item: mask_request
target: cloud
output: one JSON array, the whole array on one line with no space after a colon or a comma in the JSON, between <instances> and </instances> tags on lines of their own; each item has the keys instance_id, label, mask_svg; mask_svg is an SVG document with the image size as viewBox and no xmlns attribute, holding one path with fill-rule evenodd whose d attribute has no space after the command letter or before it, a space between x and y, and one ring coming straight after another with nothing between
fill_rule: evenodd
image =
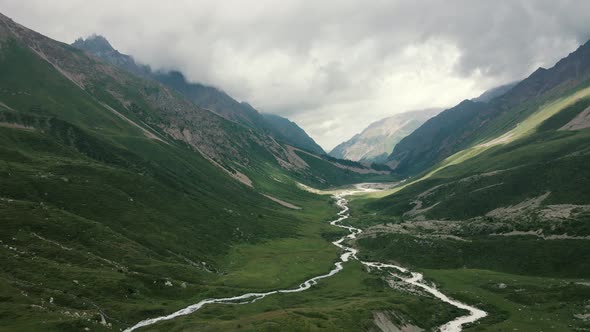
<instances>
[{"instance_id":1,"label":"cloud","mask_svg":"<svg viewBox=\"0 0 590 332\"><path fill-rule=\"evenodd\" d=\"M287 116L299 124L327 149L350 137L377 119L407 110L440 106L452 106L463 99L473 97L490 87L525 77L538 66L549 66L590 38L590 1L519 0L509 1L434 0L412 1L359 0L311 1L285 0L177 1L173 2L136 0L91 2L74 0L0 0L2 12L21 23L61 41L70 42L78 37L97 33L105 35L115 47L156 68L180 69L192 80L217 86L238 99L247 101L260 110Z\"/></svg>"}]
</instances>

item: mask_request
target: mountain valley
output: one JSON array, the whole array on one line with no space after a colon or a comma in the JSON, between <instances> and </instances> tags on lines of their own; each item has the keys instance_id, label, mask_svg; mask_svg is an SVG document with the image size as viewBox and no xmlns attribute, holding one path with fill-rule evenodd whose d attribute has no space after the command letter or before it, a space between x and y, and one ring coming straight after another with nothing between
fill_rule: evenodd
<instances>
[{"instance_id":1,"label":"mountain valley","mask_svg":"<svg viewBox=\"0 0 590 332\"><path fill-rule=\"evenodd\" d=\"M497 87L445 110L438 108L396 114L378 121L328 153L296 123L276 114L260 112L248 103L234 99L221 88L194 82L179 70L155 70L114 49L107 39L97 34L70 44L49 38L0 14L0 259L0 331L366 331L370 332L463 331L586 331L590 329L590 51L589 41L548 69L540 68L523 80Z\"/></svg>"}]
</instances>

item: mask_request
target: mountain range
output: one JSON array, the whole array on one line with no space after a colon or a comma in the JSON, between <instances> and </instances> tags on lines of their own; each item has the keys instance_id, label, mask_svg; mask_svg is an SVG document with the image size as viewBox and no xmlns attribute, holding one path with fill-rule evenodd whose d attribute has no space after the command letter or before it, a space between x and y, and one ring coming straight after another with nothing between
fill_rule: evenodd
<instances>
[{"instance_id":1,"label":"mountain range","mask_svg":"<svg viewBox=\"0 0 590 332\"><path fill-rule=\"evenodd\" d=\"M200 107L214 112L229 120L257 130L271 134L276 139L317 154L325 154L321 147L299 127L294 123L277 115L272 116L262 114L245 102L238 102L220 89L198 83L190 83L180 71L153 71L149 66L137 63L133 58L114 49L107 39L99 35L93 35L85 39L80 37L71 45L94 55L103 60L120 68L142 77L155 80L175 90Z\"/></svg>"}]
</instances>

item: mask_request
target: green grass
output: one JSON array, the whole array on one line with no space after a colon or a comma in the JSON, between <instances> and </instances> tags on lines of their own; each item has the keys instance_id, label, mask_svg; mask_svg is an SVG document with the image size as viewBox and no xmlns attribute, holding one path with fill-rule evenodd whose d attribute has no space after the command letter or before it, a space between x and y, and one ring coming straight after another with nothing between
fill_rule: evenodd
<instances>
[{"instance_id":1,"label":"green grass","mask_svg":"<svg viewBox=\"0 0 590 332\"><path fill-rule=\"evenodd\" d=\"M124 327L149 316L167 313L206 297L234 295L260 288L293 286L313 274L326 273L337 256L337 250L323 238L326 217L336 211L324 198L318 200L314 194L302 193L299 197L307 197L309 204L300 198L295 202L305 208L301 211L290 211L260 196L246 196L237 201L225 203L202 196L198 202L176 195L175 191L148 178L97 165L67 167L67 173L59 173L46 159L42 170L28 164L4 163L4 174L10 174L3 182L0 220L5 234L1 239L7 246L17 248L17 252L2 248L8 254L3 256L1 280L16 290L4 295L11 304L0 309L2 317L11 317L7 329L27 329L51 315L58 317L61 323L49 323L47 328L59 330L78 330L80 319L59 314L65 310L96 312L95 304L103 310L117 326ZM261 283L260 273L269 273L272 283ZM215 209L198 209L204 204L215 204ZM203 260L214 274L199 266ZM86 188L93 188L92 199L88 199ZM187 263L183 257L196 262L196 267ZM174 287L164 286L166 280L173 281ZM230 181L230 188L235 191L237 186ZM47 304L52 296L55 300L53 305ZM52 241L40 240L35 234ZM229 264L238 258L240 264ZM183 283L188 284L186 289L179 287ZM96 322L83 325L94 327ZM63 249L54 242L72 250Z\"/></svg>"},{"instance_id":2,"label":"green grass","mask_svg":"<svg viewBox=\"0 0 590 332\"><path fill-rule=\"evenodd\" d=\"M309 234L302 234L300 239L273 240L266 243L254 245L235 245L223 259L220 269L234 271L232 274L223 276L215 282L225 286L251 290L263 289L267 290L296 285L303 280L322 274L330 270L334 260L338 255L338 249L329 242L318 236L317 226L311 226L314 228L308 230Z\"/></svg>"},{"instance_id":3,"label":"green grass","mask_svg":"<svg viewBox=\"0 0 590 332\"><path fill-rule=\"evenodd\" d=\"M436 270L428 269L423 272L444 291L456 299L477 305L488 312L489 316L483 319L475 326L464 330L467 331L582 331L590 327L590 323L574 317L575 314L588 313L587 300L590 295L590 286L578 284L576 279L558 279L539 277L528 277L485 270L463 269L455 270Z\"/></svg>"},{"instance_id":4,"label":"green grass","mask_svg":"<svg viewBox=\"0 0 590 332\"><path fill-rule=\"evenodd\" d=\"M40 132L0 128L0 137L12 148L2 150L6 157L0 167L3 177L0 195L1 222L5 235L0 239L8 246L17 248L18 253L2 248L9 254L3 257L1 279L17 291L18 295L6 295L15 306L5 306L0 313L11 318L7 329L26 328L32 317L38 324L48 315L55 315L62 323L48 323L48 329L65 330L78 330L80 318L66 317L59 313L67 310L96 312L95 304L103 310L117 326L124 327L151 315L167 313L205 297L234 295L257 288L292 286L313 274L323 273L330 269L338 251L321 236L326 232L324 221L337 210L327 200L303 191L293 196L294 202L305 208L300 211L289 210L259 195L248 193L247 189L226 177L202 159L186 160L184 172L189 172L197 182L177 183L170 173L174 171L173 155L143 166L140 174L82 157L68 146L56 145L44 153L35 148L39 142L52 142L39 139ZM152 151L155 147L133 140L135 151ZM259 273L268 273L275 281L267 284L261 283ZM34 234L71 249L67 250L38 238ZM208 272L198 264L207 262L207 268L221 274ZM164 286L166 280L172 281L175 287ZM224 189L231 200L222 200ZM196 262L198 266L191 266L184 258ZM55 300L53 306L47 304L52 296ZM307 265L288 265L291 261ZM236 258L241 264L230 264ZM179 287L183 283L188 284L186 289ZM208 175L196 177L201 171ZM30 306L39 305L45 309Z\"/></svg>"},{"instance_id":5,"label":"green grass","mask_svg":"<svg viewBox=\"0 0 590 332\"><path fill-rule=\"evenodd\" d=\"M211 331L357 331L373 328L373 312L382 311L392 311L409 322L427 329L432 329L460 314L460 312L438 301L424 297L417 297L392 290L379 276L366 273L358 262L350 262L345 265L345 269L332 278L322 281L311 289L301 293L273 295L249 305L211 305L194 314L148 327L144 331L181 331L188 330Z\"/></svg>"},{"instance_id":6,"label":"green grass","mask_svg":"<svg viewBox=\"0 0 590 332\"><path fill-rule=\"evenodd\" d=\"M574 314L588 313L589 280L587 240L541 240L531 237L472 237L462 241L412 235L388 234L358 240L363 258L372 260L393 261L424 273L426 279L435 283L442 292L456 299L485 310L489 315L465 331L567 331L582 330L589 327L589 322L574 318Z\"/></svg>"},{"instance_id":7,"label":"green grass","mask_svg":"<svg viewBox=\"0 0 590 332\"><path fill-rule=\"evenodd\" d=\"M549 118L539 125L538 130L539 131L558 130L576 117L580 113L590 105L590 98L583 98L578 101L560 111Z\"/></svg>"},{"instance_id":8,"label":"green grass","mask_svg":"<svg viewBox=\"0 0 590 332\"><path fill-rule=\"evenodd\" d=\"M294 177L307 184L314 183L316 188L322 189L340 186L348 184L366 182L392 182L400 179L397 175L369 173L365 174L355 172L351 170L334 166L330 161L311 156L306 153L296 152L299 157L305 161L313 171L306 176L302 175ZM358 167L360 163L344 160L338 162L351 167ZM335 160L335 158L325 157Z\"/></svg>"},{"instance_id":9,"label":"green grass","mask_svg":"<svg viewBox=\"0 0 590 332\"><path fill-rule=\"evenodd\" d=\"M60 75L58 71L27 48L12 40L4 41L0 54L0 70L3 74L0 83L0 99L3 103L20 112L31 112L38 115L53 115L58 114L63 119L67 119L72 123L86 128L99 129L105 135L119 135L129 133L137 135L141 135L138 129L121 120L114 114L105 110L98 102L66 78Z\"/></svg>"},{"instance_id":10,"label":"green grass","mask_svg":"<svg viewBox=\"0 0 590 332\"><path fill-rule=\"evenodd\" d=\"M590 88L584 88L568 96L554 100L542 106L535 112L518 124L512 129L497 137L492 138L479 144L458 152L448 157L431 170L421 177L420 180L427 179L447 167L454 165L460 164L479 155L494 146L510 143L539 131L547 130L547 126L539 128L541 125L546 124L549 119L560 123L564 121L561 117L569 118L573 118L572 114L576 114L582 111L587 103L587 99L590 94ZM560 113L559 120L555 118Z\"/></svg>"},{"instance_id":11,"label":"green grass","mask_svg":"<svg viewBox=\"0 0 590 332\"><path fill-rule=\"evenodd\" d=\"M556 97L552 94L530 105L526 104L518 109L529 109L518 116L525 116L522 121L498 131L501 126L483 135L470 146L465 147L412 178L409 178L407 182L400 186L383 192L367 194L366 197L380 198L397 193L407 187L433 177L440 177L442 173L449 173L446 171L457 167L462 170L456 173L466 173L461 165L474 158L478 160L474 163L481 163L486 159L479 156L490 151L502 151L504 146L517 146L523 142L528 142L530 135L537 139L546 135L548 130L555 130L564 125L587 106L590 87L583 87L572 90L565 96ZM514 153L509 157L532 155L525 153L521 155ZM505 120L498 118L495 126ZM546 158L546 154L541 150L540 156ZM510 111L506 117L515 117ZM519 113L515 109L513 113ZM540 153L537 149L534 153Z\"/></svg>"},{"instance_id":12,"label":"green grass","mask_svg":"<svg viewBox=\"0 0 590 332\"><path fill-rule=\"evenodd\" d=\"M99 312L103 312L115 329L126 327L148 317L166 314L207 297L229 296L260 289L292 287L309 277L329 271L339 251L327 241L341 234L325 224L337 211L328 198L299 189L296 182L325 187L369 178L345 171L319 159L305 172L288 171L280 166L264 142L265 136L196 107L172 91L101 63L70 47L41 38L36 42L49 59L54 59L75 78L82 78L84 87L78 86L18 39L4 41L0 50L0 100L4 105L0 114L0 221L2 228L0 266L0 330L78 331L86 327L101 331ZM244 172L254 181L254 189L241 184L204 158L185 142L171 139L163 129L172 125L199 133L217 149L216 161L228 169ZM142 131L102 105L108 105L166 142L150 139ZM262 196L266 193L299 206L302 210L290 210ZM25 125L27 129L10 128L11 125Z\"/></svg>"},{"instance_id":13,"label":"green grass","mask_svg":"<svg viewBox=\"0 0 590 332\"><path fill-rule=\"evenodd\" d=\"M405 234L385 234L372 238L363 238L358 241L365 258L372 261L383 261L394 259L404 265L410 267L432 269L450 269L463 268L486 269L515 274L542 276L582 278L590 275L590 249L586 240L542 240L532 236L492 236L470 237L463 241L451 239L422 238Z\"/></svg>"},{"instance_id":14,"label":"green grass","mask_svg":"<svg viewBox=\"0 0 590 332\"><path fill-rule=\"evenodd\" d=\"M590 131L583 130L574 132L564 132L546 131L533 134L508 144L491 148L474 158L466 160L459 164L443 168L429 178L423 178L398 188L389 196L372 202L367 205L382 215L401 215L412 208L413 202L418 195L438 185L444 185L422 199L424 208L440 203L425 213L428 218L460 220L484 215L493 209L517 204L525 200L551 192L544 204L590 204L589 175L586 166L589 160L588 142L590 141Z\"/></svg>"}]
</instances>

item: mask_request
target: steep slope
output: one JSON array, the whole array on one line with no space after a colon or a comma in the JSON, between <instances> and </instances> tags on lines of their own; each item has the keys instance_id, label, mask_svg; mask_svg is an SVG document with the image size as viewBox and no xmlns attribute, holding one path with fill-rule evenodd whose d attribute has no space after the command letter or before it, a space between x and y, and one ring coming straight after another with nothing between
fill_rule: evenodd
<instances>
[{"instance_id":1,"label":"steep slope","mask_svg":"<svg viewBox=\"0 0 590 332\"><path fill-rule=\"evenodd\" d=\"M269 133L277 139L294 146L312 151L323 155L323 150L300 128L295 124L289 121L281 121L277 118L272 118L261 114L248 103L237 101L218 88L196 83L189 83L181 72L175 71L164 72L160 71L152 71L149 66L138 64L131 56L123 54L113 48L109 42L102 36L94 35L85 39L80 38L74 42L72 46L90 53L118 67L143 77L153 79L180 93L200 107L214 112L227 119L264 133Z\"/></svg>"},{"instance_id":2,"label":"steep slope","mask_svg":"<svg viewBox=\"0 0 590 332\"><path fill-rule=\"evenodd\" d=\"M475 145L513 129L522 121L538 110L545 103L562 95L571 93L586 86L586 82L590 76L590 43L586 43L565 58L561 60L551 69L539 69L505 93L485 103L475 101L465 101L455 107L445 111L428 121L421 127L400 142L389 157L389 164L396 167L396 171L408 175L419 173L466 147Z\"/></svg>"},{"instance_id":3,"label":"steep slope","mask_svg":"<svg viewBox=\"0 0 590 332\"><path fill-rule=\"evenodd\" d=\"M386 162L398 172L405 175L410 175L425 170L446 157L468 146L471 142L471 137L478 128L474 126L474 122L492 111L488 103L482 103L466 100L456 106L441 113L427 121L410 135L404 138L398 143Z\"/></svg>"},{"instance_id":4,"label":"steep slope","mask_svg":"<svg viewBox=\"0 0 590 332\"><path fill-rule=\"evenodd\" d=\"M575 71L567 71L572 77L568 80L562 70L558 71L559 80L553 77L544 77L545 82L567 81L568 89L553 90L554 94L546 96L543 104L508 131L488 137L484 142L460 150L429 169L422 176L393 190L391 195L370 203L370 207L385 216L394 216L408 225L413 223L420 224L425 220L434 221L430 229L441 234L465 236L526 235L545 239L588 240L590 233L587 222L590 211L590 170L585 166L590 160L590 126L587 119L590 112L590 88L578 75L590 69L590 64L568 58L555 67L571 62L578 66ZM539 261L535 267L554 274L568 273L581 277L590 267L584 263L544 266ZM474 105L486 105L481 103L464 102L467 110L472 110ZM511 272L526 273L532 272L510 266ZM457 111L448 110L450 115L462 114ZM484 263L478 262L478 268L485 268ZM590 253L584 250L585 258Z\"/></svg>"},{"instance_id":5,"label":"steep slope","mask_svg":"<svg viewBox=\"0 0 590 332\"><path fill-rule=\"evenodd\" d=\"M94 35L85 39L81 37L75 41L72 46L90 53L109 63L143 77L154 79L175 90L182 94L199 106L217 113L229 120L254 128L262 129L262 118L258 112L247 105L239 103L222 91L216 88L196 83L191 83L187 82L183 74L177 71L163 72L153 72L149 66L139 64L130 56L119 52L109 43L107 39L99 35Z\"/></svg>"},{"instance_id":6,"label":"steep slope","mask_svg":"<svg viewBox=\"0 0 590 332\"><path fill-rule=\"evenodd\" d=\"M440 112L440 109L429 109L427 110L417 111L401 113L375 122L370 125L360 133L356 135L349 140L338 145L329 154L336 158L354 160L352 161L381 162L385 161L399 141L410 134L427 120Z\"/></svg>"},{"instance_id":7,"label":"steep slope","mask_svg":"<svg viewBox=\"0 0 590 332\"><path fill-rule=\"evenodd\" d=\"M492 211L504 208L506 213L513 207L531 198L544 196L542 200L528 207L524 205L512 211L514 215L529 213L546 205L553 205L556 210L590 204L589 178L590 172L584 165L588 162L589 155L590 131L587 126L575 127L571 125L578 123L580 115L585 116L590 106L590 89L585 89L583 96L579 94L569 98L561 98L558 102L549 104L542 109L546 112L536 113L523 121L519 129L527 131L520 132L514 131L508 140L503 135L478 148L475 154L472 147L453 155L460 157L471 151L471 155L456 162L438 165L425 176L408 184L393 195L385 198L374 204L389 213L413 218L421 215L426 218L459 220L492 215ZM547 231L563 231L563 229L550 227ZM515 222L526 222L515 218ZM531 227L541 226L537 224Z\"/></svg>"},{"instance_id":8,"label":"steep slope","mask_svg":"<svg viewBox=\"0 0 590 332\"><path fill-rule=\"evenodd\" d=\"M477 147L459 151L445 162L428 171L425 176L394 189L392 195L368 202L367 207L373 217L373 223L396 223L393 227L377 228L385 236L375 242L367 239L364 243L376 250L388 240L407 252L413 251L406 241L425 235L434 240L433 249L420 248L411 258L388 246L389 254L395 253L391 259L400 259L402 254L407 264L417 264L425 268L473 268L528 275L584 278L588 276L590 266L587 262L590 252L587 245L590 235L588 224L590 213L590 171L586 166L590 159L590 126L572 126L583 121L590 109L590 87L576 93L556 98L527 118L509 135L503 135ZM391 234L397 232L408 234L394 239ZM473 243L466 247L456 243L465 240Z\"/></svg>"},{"instance_id":9,"label":"steep slope","mask_svg":"<svg viewBox=\"0 0 590 332\"><path fill-rule=\"evenodd\" d=\"M279 140L314 153L320 155L325 154L324 150L302 129L295 123L286 118L276 115L267 113L263 113L262 115L267 128L272 135Z\"/></svg>"},{"instance_id":10,"label":"steep slope","mask_svg":"<svg viewBox=\"0 0 590 332\"><path fill-rule=\"evenodd\" d=\"M444 292L487 311L489 315L478 323L477 330L544 330L547 326L546 316L552 316L551 328L557 330L582 330L590 327L578 312L587 313L586 299L590 294L588 286L590 271L590 178L590 125L587 118L590 113L590 86L578 75L587 71L590 63L575 60L576 71L554 72L560 78L548 77L539 80L550 86L559 81L566 85L548 90L539 97L531 92L526 100L522 90L512 96L501 96L514 105L510 117L489 118L494 127L483 124L473 136L480 139L433 165L419 165L427 171L390 191L388 196L361 199L351 211L359 224L367 228L357 243L365 260L370 261L388 260L423 270ZM473 130L454 123L439 127L426 123L424 133L439 140L461 142L449 128L465 133ZM481 115L469 114L475 109L484 114L490 110L485 103L466 101L448 112L438 123L457 117L476 118ZM519 118L518 125L501 130L502 121L512 121ZM435 131L444 129L443 135Z\"/></svg>"},{"instance_id":11,"label":"steep slope","mask_svg":"<svg viewBox=\"0 0 590 332\"><path fill-rule=\"evenodd\" d=\"M256 110L246 103L239 103L218 89L197 84L187 83L181 73L175 72L168 73L152 73L150 77L178 91L197 105L203 105L208 109L213 109L215 113L230 119L234 123L225 123L226 128L203 128L207 131L228 133L232 140L223 146L218 138L214 145L215 151L211 151L211 147L197 147L215 162L222 166L237 178L248 183L255 174L250 174L252 169L266 169L269 162L276 165L290 172L301 181L311 181L319 186L326 186L330 183L322 178L313 175L313 170L308 167L292 149L283 144L300 147L298 143L302 144L304 149L309 147L308 142L314 141L303 132L299 132L300 136L285 135L282 128L291 129L292 125L274 129ZM181 129L177 126L169 132L174 138L189 141L189 144L195 145L194 133L188 128ZM338 178L342 181L353 181L346 178L346 174L332 161L326 161L326 166L334 171L333 180ZM112 57L121 56L127 59L131 57L115 52L109 44L110 50L102 53L116 54ZM368 167L360 166L363 170L369 170L369 173L380 174L377 170L371 171ZM181 114L173 114L173 121L178 122ZM192 120L180 119L185 123L196 123ZM297 137L299 140L289 140L290 137ZM122 61L124 63L129 63L128 59ZM251 153L254 149L258 153ZM89 46L90 50L96 49ZM94 44L91 39L90 45Z\"/></svg>"},{"instance_id":12,"label":"steep slope","mask_svg":"<svg viewBox=\"0 0 590 332\"><path fill-rule=\"evenodd\" d=\"M247 126L256 129L261 130L265 129L262 117L257 111L248 104L238 102L222 91L216 88L196 83L188 83L183 74L177 71L169 72L156 72L151 75L158 81L174 89L182 94L201 107L213 111L227 119Z\"/></svg>"}]
</instances>

